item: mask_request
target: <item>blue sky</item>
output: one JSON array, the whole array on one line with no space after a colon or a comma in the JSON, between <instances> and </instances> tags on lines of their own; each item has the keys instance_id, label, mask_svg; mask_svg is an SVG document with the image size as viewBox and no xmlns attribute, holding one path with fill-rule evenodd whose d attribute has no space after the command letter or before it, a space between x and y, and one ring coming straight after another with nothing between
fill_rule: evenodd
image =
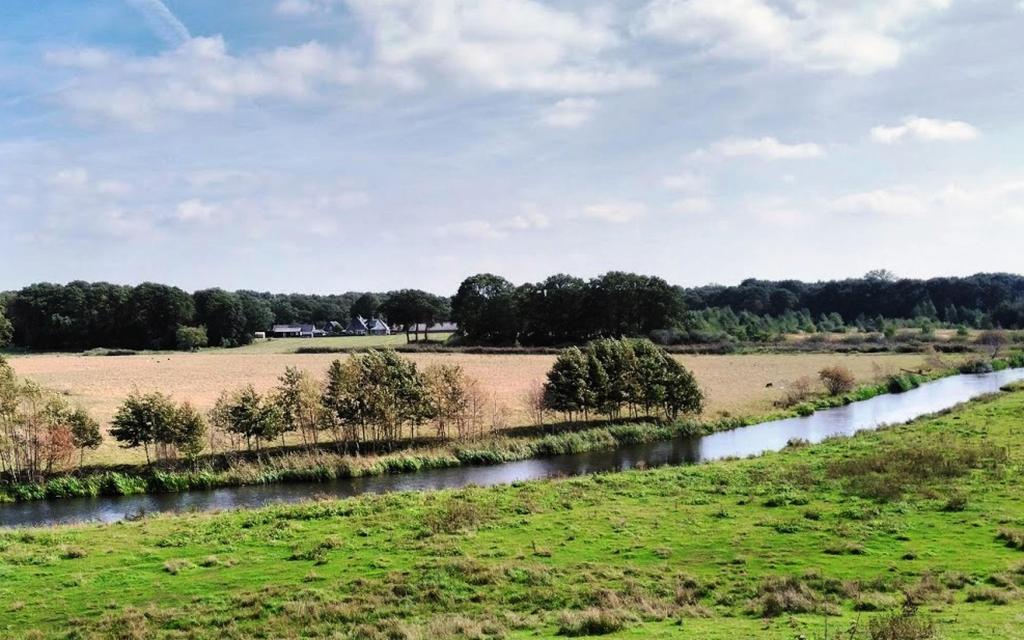
<instances>
[{"instance_id":1,"label":"blue sky","mask_svg":"<svg viewBox=\"0 0 1024 640\"><path fill-rule=\"evenodd\" d=\"M1024 271L1024 120L1024 3L1007 0L628 0L601 2L518 0L92 0L40 0L0 6L0 290L43 280L162 281L193 289L210 286L320 292L418 287L449 294L467 274L492 270L520 283L562 271L588 277L614 268L656 274L678 284L731 283L747 277L817 279L855 275L883 266L906 276L954 275L985 271Z\"/></svg>"}]
</instances>

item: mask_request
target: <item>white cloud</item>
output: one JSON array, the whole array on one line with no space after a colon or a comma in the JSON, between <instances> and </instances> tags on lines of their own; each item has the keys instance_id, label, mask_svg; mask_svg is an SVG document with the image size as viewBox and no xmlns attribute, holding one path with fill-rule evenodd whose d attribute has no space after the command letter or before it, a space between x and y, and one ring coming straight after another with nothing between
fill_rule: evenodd
<instances>
[{"instance_id":1,"label":"white cloud","mask_svg":"<svg viewBox=\"0 0 1024 640\"><path fill-rule=\"evenodd\" d=\"M587 123L592 117L598 106L597 101L592 98L564 98L544 110L541 115L541 122L547 126L561 128L577 128Z\"/></svg>"},{"instance_id":2,"label":"white cloud","mask_svg":"<svg viewBox=\"0 0 1024 640\"><path fill-rule=\"evenodd\" d=\"M219 207L202 201L198 199L191 199L178 204L174 217L179 221L189 223L193 222L202 223L208 223L213 221L217 217L220 212Z\"/></svg>"},{"instance_id":3,"label":"white cloud","mask_svg":"<svg viewBox=\"0 0 1024 640\"><path fill-rule=\"evenodd\" d=\"M714 210L714 204L710 198L703 196L693 196L680 199L674 202L670 206L670 211L674 213L685 215L698 215L710 213Z\"/></svg>"},{"instance_id":4,"label":"white cloud","mask_svg":"<svg viewBox=\"0 0 1024 640\"><path fill-rule=\"evenodd\" d=\"M161 0L127 0L130 4L140 11L150 28L163 40L169 45L178 46L188 41L191 37L188 29L168 8Z\"/></svg>"},{"instance_id":5,"label":"white cloud","mask_svg":"<svg viewBox=\"0 0 1024 640\"><path fill-rule=\"evenodd\" d=\"M666 176L662 179L662 186L667 189L676 191L693 192L699 192L704 190L706 186L706 179L702 176L686 171L677 174Z\"/></svg>"},{"instance_id":6,"label":"white cloud","mask_svg":"<svg viewBox=\"0 0 1024 640\"><path fill-rule=\"evenodd\" d=\"M531 207L527 207L523 214L516 215L504 220L492 221L480 219L473 219L455 222L442 225L436 230L436 236L444 238L465 238L483 240L495 239L507 237L510 232L548 229L551 223L550 218Z\"/></svg>"},{"instance_id":7,"label":"white cloud","mask_svg":"<svg viewBox=\"0 0 1024 640\"><path fill-rule=\"evenodd\" d=\"M634 202L606 202L592 204L583 208L578 217L593 219L615 224L623 224L636 220L645 214L647 208L642 203Z\"/></svg>"},{"instance_id":8,"label":"white cloud","mask_svg":"<svg viewBox=\"0 0 1024 640\"><path fill-rule=\"evenodd\" d=\"M74 49L61 49L45 52L44 59L47 63L58 66L86 69L101 69L108 66L112 61L112 55L108 52L101 49L89 47Z\"/></svg>"},{"instance_id":9,"label":"white cloud","mask_svg":"<svg viewBox=\"0 0 1024 640\"><path fill-rule=\"evenodd\" d=\"M60 189L77 190L85 189L89 184L90 178L87 170L80 167L73 167L75 168L62 169L54 173L50 179L50 184Z\"/></svg>"},{"instance_id":10,"label":"white cloud","mask_svg":"<svg viewBox=\"0 0 1024 640\"><path fill-rule=\"evenodd\" d=\"M585 17L532 0L348 0L349 7L372 36L375 62L379 72L423 83L432 75L445 76L467 86L503 91L537 91L563 93L593 93L617 91L653 85L657 79L651 72L607 60L607 54L621 44L619 36L599 17Z\"/></svg>"},{"instance_id":11,"label":"white cloud","mask_svg":"<svg viewBox=\"0 0 1024 640\"><path fill-rule=\"evenodd\" d=\"M769 225L793 227L805 224L808 220L808 216L801 210L794 208L779 205L781 206L769 206L755 209L755 215L758 220Z\"/></svg>"},{"instance_id":12,"label":"white cloud","mask_svg":"<svg viewBox=\"0 0 1024 640\"><path fill-rule=\"evenodd\" d=\"M783 143L771 136L761 138L729 138L714 143L711 147L711 153L720 157L728 158L741 157L756 157L767 160L783 160L817 158L825 155L825 151L820 145L813 143L803 143L789 144Z\"/></svg>"},{"instance_id":13,"label":"white cloud","mask_svg":"<svg viewBox=\"0 0 1024 640\"><path fill-rule=\"evenodd\" d=\"M313 15L323 15L331 12L340 0L280 0L275 6L275 12L281 15L303 17Z\"/></svg>"},{"instance_id":14,"label":"white cloud","mask_svg":"<svg viewBox=\"0 0 1024 640\"><path fill-rule=\"evenodd\" d=\"M915 189L907 187L895 187L845 195L834 200L831 205L832 210L844 213L859 214L873 214L885 216L904 216L919 217L927 213L930 205L929 198Z\"/></svg>"},{"instance_id":15,"label":"white cloud","mask_svg":"<svg viewBox=\"0 0 1024 640\"><path fill-rule=\"evenodd\" d=\"M50 63L60 65L72 64L78 73L74 83L56 98L85 117L125 123L141 129L154 128L172 116L182 114L224 113L234 108L240 101L261 98L307 101L317 97L321 88L344 86L353 83L359 75L347 53L313 42L293 47L284 47L244 57L229 54L222 37L193 38L174 50L150 57L126 57L109 54L109 61L101 69L95 66L83 68L71 51L46 57Z\"/></svg>"},{"instance_id":16,"label":"white cloud","mask_svg":"<svg viewBox=\"0 0 1024 640\"><path fill-rule=\"evenodd\" d=\"M535 210L529 210L522 214L514 216L504 223L504 228L515 230L545 229L549 227L551 222L548 216Z\"/></svg>"},{"instance_id":17,"label":"white cloud","mask_svg":"<svg viewBox=\"0 0 1024 640\"><path fill-rule=\"evenodd\" d=\"M694 47L708 55L721 58L754 60L771 59L813 70L836 70L854 74L869 74L893 67L900 61L907 43L907 31L918 19L947 8L953 0L871 0L855 3L801 1L779 3L766 0L651 0L640 13L633 27L634 33Z\"/></svg>"},{"instance_id":18,"label":"white cloud","mask_svg":"<svg viewBox=\"0 0 1024 640\"><path fill-rule=\"evenodd\" d=\"M874 141L884 144L892 144L910 138L926 141L968 141L977 139L980 134L977 128L967 122L916 117L909 117L904 119L903 124L895 126L882 126L874 127L871 131L871 136Z\"/></svg>"}]
</instances>

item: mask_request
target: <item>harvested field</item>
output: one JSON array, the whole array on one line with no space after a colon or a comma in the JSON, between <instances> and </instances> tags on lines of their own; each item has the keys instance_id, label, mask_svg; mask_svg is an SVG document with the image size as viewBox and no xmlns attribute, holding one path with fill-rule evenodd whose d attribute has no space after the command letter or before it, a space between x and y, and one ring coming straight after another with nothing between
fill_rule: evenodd
<instances>
[{"instance_id":1,"label":"harvested field","mask_svg":"<svg viewBox=\"0 0 1024 640\"><path fill-rule=\"evenodd\" d=\"M270 389L287 366L296 366L320 377L333 359L348 356L333 354L266 354L218 351L191 354L174 352L112 357L47 354L9 357L9 361L18 374L65 394L89 410L103 423L108 423L121 402L135 387L142 391L160 390L205 410L211 407L221 392L251 383L259 390ZM824 366L841 364L853 371L859 382L869 382L881 375L904 368L915 370L926 366L923 355L864 354L850 355L814 354L760 354L756 355L692 355L676 356L695 373L707 396L706 417L757 415L769 412L791 382L803 376L813 376ZM496 405L507 407L511 413L509 423L511 427L527 422L521 396L532 386L542 382L555 357L546 355L492 355L424 353L407 355L422 367L432 362L456 363L477 380ZM141 452L121 450L110 440L91 459L100 462L141 461Z\"/></svg>"}]
</instances>

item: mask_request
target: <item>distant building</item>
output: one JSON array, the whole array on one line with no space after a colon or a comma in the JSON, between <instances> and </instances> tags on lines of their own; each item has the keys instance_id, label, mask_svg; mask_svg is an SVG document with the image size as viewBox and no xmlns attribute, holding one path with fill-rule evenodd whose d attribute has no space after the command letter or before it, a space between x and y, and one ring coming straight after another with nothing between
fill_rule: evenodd
<instances>
[{"instance_id":1,"label":"distant building","mask_svg":"<svg viewBox=\"0 0 1024 640\"><path fill-rule=\"evenodd\" d=\"M414 325L408 329L408 332L423 333L429 334L434 333L454 333L458 331L458 325L453 322L443 322L430 325L420 324Z\"/></svg>"},{"instance_id":2,"label":"distant building","mask_svg":"<svg viewBox=\"0 0 1024 640\"><path fill-rule=\"evenodd\" d=\"M344 331L345 335L368 335L368 327L365 320L358 315L350 320Z\"/></svg>"},{"instance_id":3,"label":"distant building","mask_svg":"<svg viewBox=\"0 0 1024 640\"><path fill-rule=\"evenodd\" d=\"M392 333L390 327L380 319L378 318L370 321L368 325L368 331L369 335L374 335L378 336L383 335L389 335Z\"/></svg>"},{"instance_id":4,"label":"distant building","mask_svg":"<svg viewBox=\"0 0 1024 640\"><path fill-rule=\"evenodd\" d=\"M325 335L325 331L318 329L313 324L283 324L279 325L274 325L270 332L273 337L290 338L288 337L303 338L321 337Z\"/></svg>"},{"instance_id":5,"label":"distant building","mask_svg":"<svg viewBox=\"0 0 1024 640\"><path fill-rule=\"evenodd\" d=\"M392 332L389 326L382 320L378 318L367 320L361 317L357 316L350 320L344 331L345 335L357 335L361 336L372 335L378 336L383 335L390 335Z\"/></svg>"}]
</instances>

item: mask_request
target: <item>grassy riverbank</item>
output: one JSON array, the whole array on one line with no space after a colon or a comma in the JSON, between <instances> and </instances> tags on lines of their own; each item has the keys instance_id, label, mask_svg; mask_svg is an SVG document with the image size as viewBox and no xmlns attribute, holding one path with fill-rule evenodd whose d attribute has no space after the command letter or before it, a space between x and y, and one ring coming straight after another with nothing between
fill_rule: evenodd
<instances>
[{"instance_id":1,"label":"grassy riverbank","mask_svg":"<svg viewBox=\"0 0 1024 640\"><path fill-rule=\"evenodd\" d=\"M922 375L907 373L891 376L885 382L862 386L846 394L816 397L770 414L740 418L724 418L713 421L686 420L669 424L643 421L600 425L591 423L542 426L486 436L471 441L404 445L400 452L377 455L339 454L327 446L314 451L270 450L260 456L207 456L193 469L176 469L172 464L122 466L112 469L100 467L89 468L72 475L59 475L43 483L0 484L0 503L52 499L176 492L261 484L329 481L339 479L475 465L497 464L533 458L588 452L670 439L679 436L707 434L766 421L811 414L818 410L869 399L882 394L903 392L929 381L955 374L956 370L941 370Z\"/></svg>"},{"instance_id":2,"label":"grassy riverbank","mask_svg":"<svg viewBox=\"0 0 1024 640\"><path fill-rule=\"evenodd\" d=\"M869 624L934 631L936 635L889 635L885 638L1011 638L1020 630L1024 577L1024 485L1023 392L1017 391L895 428L746 460L481 489L389 495L231 513L156 517L117 525L0 532L0 635L7 637L237 638L258 637L417 638L551 637L606 632L614 638L822 638L858 624L857 638L869 638ZM896 618L906 604L917 613Z\"/></svg>"}]
</instances>

